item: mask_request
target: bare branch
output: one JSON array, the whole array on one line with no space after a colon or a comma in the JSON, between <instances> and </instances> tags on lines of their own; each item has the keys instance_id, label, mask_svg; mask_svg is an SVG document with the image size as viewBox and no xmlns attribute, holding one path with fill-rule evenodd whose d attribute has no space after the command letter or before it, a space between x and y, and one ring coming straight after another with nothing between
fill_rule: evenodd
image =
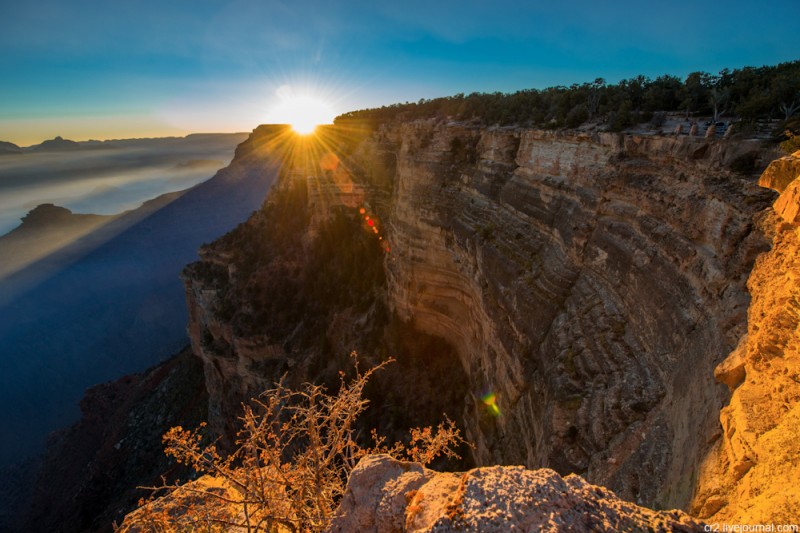
<instances>
[{"instance_id":1,"label":"bare branch","mask_svg":"<svg viewBox=\"0 0 800 533\"><path fill-rule=\"evenodd\" d=\"M287 389L282 381L243 408L235 450L229 457L221 457L214 443L202 447L201 431L174 427L164 435L165 451L181 463L209 476L187 484L150 487L153 492L167 491L167 495L147 503L127 518L120 531L138 528L153 531L170 531L203 528L211 532L214 527L237 527L253 533L271 531L277 526L293 531L322 531L329 523L344 492L348 476L360 458L369 453L387 452L398 457L428 463L439 456L458 457L454 449L464 441L454 423L448 419L434 430L430 427L412 430L407 449L400 442L389 447L373 430L374 447L362 449L355 440L355 421L369 403L362 395L368 379L389 360L362 373L355 364L355 377L348 381L342 374L338 394L328 394L322 386L306 383L297 391Z\"/></svg>"}]
</instances>

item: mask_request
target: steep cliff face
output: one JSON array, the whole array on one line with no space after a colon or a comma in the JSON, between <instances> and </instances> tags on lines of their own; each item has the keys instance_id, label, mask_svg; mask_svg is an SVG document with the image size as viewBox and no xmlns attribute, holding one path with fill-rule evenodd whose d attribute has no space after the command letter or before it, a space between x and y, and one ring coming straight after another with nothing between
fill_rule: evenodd
<instances>
[{"instance_id":1,"label":"steep cliff face","mask_svg":"<svg viewBox=\"0 0 800 533\"><path fill-rule=\"evenodd\" d=\"M422 367L427 379L435 379L449 409L460 417L479 464L521 464L583 474L590 482L609 486L623 498L652 506L679 507L689 502L697 466L719 434L719 410L727 399L727 388L713 380L713 371L744 335L749 298L745 284L756 255L768 245L752 218L769 204L772 194L726 168L741 155L767 158L753 142L689 138L563 133L476 127L430 120L387 125L360 140L345 135L302 164L285 163L282 180L265 208L231 236L203 250L203 261L185 271L193 349L204 360L211 397L212 425L223 429L239 401L285 372L305 380L354 347L378 355L386 351L393 316L413 331L444 339L449 347L416 360L407 358L405 369ZM349 265L355 279L337 278L329 283L359 288L336 297L324 287L322 237L336 234L341 253L363 258ZM255 130L251 145L274 146L275 132ZM390 381L381 393L401 397L415 394ZM320 299L304 292L303 283L321 279ZM365 238L379 253L350 254ZM271 157L265 147L263 155L245 164L262 165ZM272 235L265 245L254 245L252 235ZM325 163L328 151L336 155L334 169ZM316 265L318 277L309 272L308 263Z\"/></svg>"},{"instance_id":2,"label":"steep cliff face","mask_svg":"<svg viewBox=\"0 0 800 533\"><path fill-rule=\"evenodd\" d=\"M593 138L515 130L463 130L435 126L429 146L417 150L414 142L429 133L414 123L398 131L398 173L391 222L395 253L388 263L390 301L400 315L412 319L418 328L442 336L455 346L471 383L463 417L481 463L523 464L584 473L590 481L612 487L626 498L653 505L678 506L687 503L697 463L714 432L725 391L713 382L713 369L742 335L748 298L744 286L752 261L765 244L751 222L768 197L750 180L739 178L721 168L749 148L735 144L709 144L688 138L643 138L602 135ZM501 416L491 417L480 397L487 392L495 393ZM466 146L466 161L459 161L459 147Z\"/></svg>"},{"instance_id":3,"label":"steep cliff face","mask_svg":"<svg viewBox=\"0 0 800 533\"><path fill-rule=\"evenodd\" d=\"M710 519L735 523L790 523L800 516L800 489L797 485L797 467L800 456L797 429L800 425L800 221L797 216L800 204L796 191L800 183L800 151L791 156L774 161L761 177L760 183L780 193L773 210L764 215L761 225L772 241L772 250L759 256L747 284L753 299L748 312L748 330L738 346L715 370L716 377L733 391L732 398L719 415L723 433L703 466L693 504L693 513Z\"/></svg>"}]
</instances>

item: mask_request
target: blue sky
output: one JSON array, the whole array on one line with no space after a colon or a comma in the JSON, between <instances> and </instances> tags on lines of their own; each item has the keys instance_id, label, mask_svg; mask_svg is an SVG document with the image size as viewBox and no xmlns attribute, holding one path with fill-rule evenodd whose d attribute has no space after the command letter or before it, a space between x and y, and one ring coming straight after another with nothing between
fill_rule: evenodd
<instances>
[{"instance_id":1,"label":"blue sky","mask_svg":"<svg viewBox=\"0 0 800 533\"><path fill-rule=\"evenodd\" d=\"M725 67L772 64L800 58L800 4L797 0L764 2L640 1L501 2L484 0L367 2L354 0L319 2L307 0L163 1L42 0L29 2L0 0L0 139L28 145L56 135L77 139L183 134L194 131L249 131L267 118L281 86L320 93L340 111L472 91L509 91L588 81L601 76L612 82L641 73L652 77L666 73L682 76L696 70L716 72Z\"/></svg>"}]
</instances>

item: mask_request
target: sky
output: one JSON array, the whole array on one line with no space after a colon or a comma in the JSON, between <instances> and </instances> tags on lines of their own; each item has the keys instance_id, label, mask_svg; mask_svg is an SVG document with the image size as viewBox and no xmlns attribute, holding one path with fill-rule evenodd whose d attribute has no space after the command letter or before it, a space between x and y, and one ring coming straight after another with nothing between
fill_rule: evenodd
<instances>
[{"instance_id":1,"label":"sky","mask_svg":"<svg viewBox=\"0 0 800 533\"><path fill-rule=\"evenodd\" d=\"M181 135L193 132L250 131L259 124L275 120L282 94L311 94L325 101L336 113L457 93L510 91L586 82L602 76L611 83L634 76L685 75L698 70L715 73L722 69L775 64L800 58L800 2L793 0L711 2L699 0L644 1L531 1L473 0L452 1L268 0L139 0L131 3L102 0L0 0L0 140L27 146L58 135L75 140Z\"/></svg>"}]
</instances>

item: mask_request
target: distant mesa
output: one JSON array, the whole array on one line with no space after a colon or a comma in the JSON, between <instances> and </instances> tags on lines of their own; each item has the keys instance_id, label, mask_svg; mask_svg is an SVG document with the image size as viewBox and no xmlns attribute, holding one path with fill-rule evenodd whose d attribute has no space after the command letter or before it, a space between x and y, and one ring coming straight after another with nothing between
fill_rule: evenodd
<instances>
[{"instance_id":1,"label":"distant mesa","mask_svg":"<svg viewBox=\"0 0 800 533\"><path fill-rule=\"evenodd\" d=\"M46 203L37 206L21 219L24 225L29 227L38 226L42 226L65 221L73 216L72 211L64 207L58 206L51 203Z\"/></svg>"},{"instance_id":2,"label":"distant mesa","mask_svg":"<svg viewBox=\"0 0 800 533\"><path fill-rule=\"evenodd\" d=\"M78 142L58 136L53 139L44 141L40 144L29 147L28 150L36 152L49 152L72 151L98 149L117 148L114 144L104 141L93 140Z\"/></svg>"},{"instance_id":3,"label":"distant mesa","mask_svg":"<svg viewBox=\"0 0 800 533\"><path fill-rule=\"evenodd\" d=\"M0 155L17 154L22 153L22 149L15 144L10 142L0 141Z\"/></svg>"}]
</instances>

